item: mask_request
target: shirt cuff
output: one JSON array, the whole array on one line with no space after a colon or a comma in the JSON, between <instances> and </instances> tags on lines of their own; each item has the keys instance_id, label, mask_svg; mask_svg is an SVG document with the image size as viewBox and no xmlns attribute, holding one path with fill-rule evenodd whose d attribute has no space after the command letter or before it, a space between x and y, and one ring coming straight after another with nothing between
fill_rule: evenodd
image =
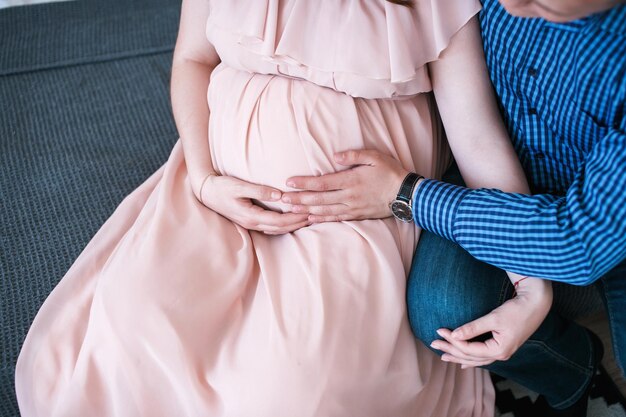
<instances>
[{"instance_id":1,"label":"shirt cuff","mask_svg":"<svg viewBox=\"0 0 626 417\"><path fill-rule=\"evenodd\" d=\"M412 206L415 221L417 225L425 229L450 240L455 241L453 233L455 216L461 202L473 190L435 180L425 179L419 185L417 190L414 194L414 198Z\"/></svg>"}]
</instances>

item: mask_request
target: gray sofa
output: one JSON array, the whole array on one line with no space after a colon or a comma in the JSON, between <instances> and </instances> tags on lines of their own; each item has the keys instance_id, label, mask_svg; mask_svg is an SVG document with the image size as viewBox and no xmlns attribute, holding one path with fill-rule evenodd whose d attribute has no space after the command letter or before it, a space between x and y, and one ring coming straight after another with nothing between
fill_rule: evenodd
<instances>
[{"instance_id":1,"label":"gray sofa","mask_svg":"<svg viewBox=\"0 0 626 417\"><path fill-rule=\"evenodd\" d=\"M14 367L20 347L38 308L89 240L122 199L165 161L177 136L169 105L169 75L179 16L180 0L81 0L0 10L0 417L19 416L14 393Z\"/></svg>"}]
</instances>

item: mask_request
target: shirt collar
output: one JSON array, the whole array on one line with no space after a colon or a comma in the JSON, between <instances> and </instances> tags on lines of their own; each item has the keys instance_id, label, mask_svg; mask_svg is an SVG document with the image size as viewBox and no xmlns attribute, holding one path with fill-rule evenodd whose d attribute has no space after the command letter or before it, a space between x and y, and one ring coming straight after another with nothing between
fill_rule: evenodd
<instances>
[{"instance_id":1,"label":"shirt collar","mask_svg":"<svg viewBox=\"0 0 626 417\"><path fill-rule=\"evenodd\" d=\"M539 19L542 23L543 26L567 31L578 32L590 28L598 26L602 28L602 30L616 34L626 36L626 5L620 5L609 10L591 15L577 20L561 23L557 23Z\"/></svg>"},{"instance_id":2,"label":"shirt collar","mask_svg":"<svg viewBox=\"0 0 626 417\"><path fill-rule=\"evenodd\" d=\"M579 32L585 29L595 25L601 17L605 13L594 14L577 20L559 23L549 21L542 19L541 20L544 26L557 29L574 32Z\"/></svg>"},{"instance_id":3,"label":"shirt collar","mask_svg":"<svg viewBox=\"0 0 626 417\"><path fill-rule=\"evenodd\" d=\"M586 28L597 27L599 26L602 30L615 34L625 36L626 34L626 5L620 5L609 10L591 15L581 19L565 23L558 24L547 22L550 26L557 25L559 28L574 31L580 31Z\"/></svg>"}]
</instances>

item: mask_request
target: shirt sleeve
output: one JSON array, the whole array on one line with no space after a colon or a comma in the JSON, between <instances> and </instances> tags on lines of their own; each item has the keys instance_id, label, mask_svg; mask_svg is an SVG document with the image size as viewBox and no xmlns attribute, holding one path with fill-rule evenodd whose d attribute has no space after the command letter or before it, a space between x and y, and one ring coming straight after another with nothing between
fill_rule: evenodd
<instances>
[{"instance_id":1,"label":"shirt sleeve","mask_svg":"<svg viewBox=\"0 0 626 417\"><path fill-rule=\"evenodd\" d=\"M612 130L595 145L564 197L548 195L528 195L509 193L491 189L470 189L432 180L423 181L415 194L413 205L416 223L423 228L458 243L477 259L516 273L579 285L586 285L592 283L626 258L626 136L624 127Z\"/></svg>"}]
</instances>

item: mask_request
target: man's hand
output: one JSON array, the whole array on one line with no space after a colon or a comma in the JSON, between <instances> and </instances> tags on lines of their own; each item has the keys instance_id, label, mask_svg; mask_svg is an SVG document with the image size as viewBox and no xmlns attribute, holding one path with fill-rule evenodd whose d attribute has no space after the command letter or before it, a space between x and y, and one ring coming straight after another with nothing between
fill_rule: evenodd
<instances>
[{"instance_id":1,"label":"man's hand","mask_svg":"<svg viewBox=\"0 0 626 417\"><path fill-rule=\"evenodd\" d=\"M538 328L549 312L552 302L552 287L550 282L534 278L529 278L521 282L517 289L517 293L515 297L507 301L487 315L464 325L453 331L446 329L439 329L438 334L445 340L436 340L430 345L435 349L443 351L442 360L461 364L463 368L485 366L497 361L507 361L517 350ZM492 337L484 341L471 341L472 339L490 332Z\"/></svg>"},{"instance_id":2,"label":"man's hand","mask_svg":"<svg viewBox=\"0 0 626 417\"><path fill-rule=\"evenodd\" d=\"M315 177L292 177L287 180L287 186L304 191L283 193L282 199L284 203L292 204L292 213L308 213L310 222L320 222L353 220L383 218L391 215L389 205L395 198L402 182L408 171L404 169L398 161L377 151L369 150L353 150L335 154L335 162L345 166L353 166L349 169L341 172Z\"/></svg>"}]
</instances>

